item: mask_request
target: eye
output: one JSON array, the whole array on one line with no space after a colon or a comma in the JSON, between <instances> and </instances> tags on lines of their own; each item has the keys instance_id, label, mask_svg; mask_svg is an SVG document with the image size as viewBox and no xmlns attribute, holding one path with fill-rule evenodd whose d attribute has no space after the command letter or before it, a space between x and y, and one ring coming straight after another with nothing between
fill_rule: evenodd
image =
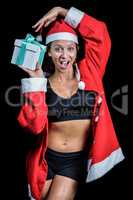
<instances>
[{"instance_id":1,"label":"eye","mask_svg":"<svg viewBox=\"0 0 133 200\"><path fill-rule=\"evenodd\" d=\"M56 47L53 49L57 52L61 52L62 50L62 48L60 47Z\"/></svg>"},{"instance_id":2,"label":"eye","mask_svg":"<svg viewBox=\"0 0 133 200\"><path fill-rule=\"evenodd\" d=\"M76 49L73 47L68 47L68 51L72 52L73 51Z\"/></svg>"}]
</instances>

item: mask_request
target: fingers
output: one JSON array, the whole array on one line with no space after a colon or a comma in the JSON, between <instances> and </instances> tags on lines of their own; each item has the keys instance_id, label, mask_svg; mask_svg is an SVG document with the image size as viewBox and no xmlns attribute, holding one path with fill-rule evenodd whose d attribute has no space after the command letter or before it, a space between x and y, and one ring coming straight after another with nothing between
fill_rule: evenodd
<instances>
[{"instance_id":1,"label":"fingers","mask_svg":"<svg viewBox=\"0 0 133 200\"><path fill-rule=\"evenodd\" d=\"M41 67L42 66L37 63L36 68L36 70L40 69Z\"/></svg>"},{"instance_id":2,"label":"fingers","mask_svg":"<svg viewBox=\"0 0 133 200\"><path fill-rule=\"evenodd\" d=\"M48 21L44 24L44 27L46 27L51 23L50 20Z\"/></svg>"},{"instance_id":3,"label":"fingers","mask_svg":"<svg viewBox=\"0 0 133 200\"><path fill-rule=\"evenodd\" d=\"M35 28L35 32L37 32L41 30L44 24L45 23L41 20L39 20L36 24L31 27L34 28Z\"/></svg>"},{"instance_id":4,"label":"fingers","mask_svg":"<svg viewBox=\"0 0 133 200\"><path fill-rule=\"evenodd\" d=\"M29 74L33 71L25 68L22 69Z\"/></svg>"},{"instance_id":5,"label":"fingers","mask_svg":"<svg viewBox=\"0 0 133 200\"><path fill-rule=\"evenodd\" d=\"M41 32L44 25L44 23L40 23L39 25L35 30L35 32L39 32L40 31Z\"/></svg>"},{"instance_id":6,"label":"fingers","mask_svg":"<svg viewBox=\"0 0 133 200\"><path fill-rule=\"evenodd\" d=\"M58 14L56 13L58 12L53 9L50 11L39 20L36 24L31 27L34 28L35 28L35 32L41 31L39 30L42 29L43 26L46 27L52 22L56 20Z\"/></svg>"},{"instance_id":7,"label":"fingers","mask_svg":"<svg viewBox=\"0 0 133 200\"><path fill-rule=\"evenodd\" d=\"M36 24L31 27L35 28L40 24L41 20L39 20Z\"/></svg>"},{"instance_id":8,"label":"fingers","mask_svg":"<svg viewBox=\"0 0 133 200\"><path fill-rule=\"evenodd\" d=\"M32 72L32 70L25 68L20 65L17 65L22 69L24 69L22 70L28 73L28 74Z\"/></svg>"},{"instance_id":9,"label":"fingers","mask_svg":"<svg viewBox=\"0 0 133 200\"><path fill-rule=\"evenodd\" d=\"M48 20L47 21L44 26L45 27L46 27L54 21L56 20L56 17L54 17Z\"/></svg>"}]
</instances>

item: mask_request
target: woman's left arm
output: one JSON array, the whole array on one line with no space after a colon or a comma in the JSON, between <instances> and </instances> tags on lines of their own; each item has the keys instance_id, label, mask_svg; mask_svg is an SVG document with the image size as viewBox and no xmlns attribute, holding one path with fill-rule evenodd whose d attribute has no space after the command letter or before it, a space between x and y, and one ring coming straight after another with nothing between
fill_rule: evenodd
<instances>
[{"instance_id":1,"label":"woman's left arm","mask_svg":"<svg viewBox=\"0 0 133 200\"><path fill-rule=\"evenodd\" d=\"M106 24L105 23L94 18L77 9L73 7L71 7L67 13L65 20L69 25L78 30L82 37L85 42L85 58L88 65L97 68L101 77L102 78L104 74L107 62L110 54L111 44L110 36L109 35Z\"/></svg>"}]
</instances>

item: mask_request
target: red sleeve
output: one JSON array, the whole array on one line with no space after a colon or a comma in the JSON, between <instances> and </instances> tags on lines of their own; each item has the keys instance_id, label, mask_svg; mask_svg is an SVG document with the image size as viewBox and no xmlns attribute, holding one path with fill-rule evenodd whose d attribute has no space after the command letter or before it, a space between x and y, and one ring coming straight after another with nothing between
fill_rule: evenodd
<instances>
[{"instance_id":1,"label":"red sleeve","mask_svg":"<svg viewBox=\"0 0 133 200\"><path fill-rule=\"evenodd\" d=\"M21 126L22 126L29 129L32 133L37 134L41 133L44 128L47 121L47 113L48 111L47 106L45 102L45 93L43 92L28 92L23 94L24 104L23 104L18 117L18 120Z\"/></svg>"},{"instance_id":2,"label":"red sleeve","mask_svg":"<svg viewBox=\"0 0 133 200\"><path fill-rule=\"evenodd\" d=\"M86 62L89 67L92 66L96 68L97 68L98 72L102 78L104 74L106 65L109 57L111 46L111 41L108 32L107 28L104 22L99 21L90 16L86 14L84 14L84 16L80 22L77 28L78 30L85 42L85 58Z\"/></svg>"}]
</instances>

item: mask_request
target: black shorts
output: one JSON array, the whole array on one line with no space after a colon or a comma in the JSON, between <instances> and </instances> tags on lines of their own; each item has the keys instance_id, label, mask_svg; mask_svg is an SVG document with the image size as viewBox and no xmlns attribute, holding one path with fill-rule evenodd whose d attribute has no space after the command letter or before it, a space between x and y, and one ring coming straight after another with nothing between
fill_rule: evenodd
<instances>
[{"instance_id":1,"label":"black shorts","mask_svg":"<svg viewBox=\"0 0 133 200\"><path fill-rule=\"evenodd\" d=\"M86 177L87 169L87 160L84 151L65 153L55 151L51 149L47 148L47 150L45 156L48 165L48 169L47 180L53 179L55 175L59 175L63 176L68 177L75 180L79 182L84 182Z\"/></svg>"}]
</instances>

